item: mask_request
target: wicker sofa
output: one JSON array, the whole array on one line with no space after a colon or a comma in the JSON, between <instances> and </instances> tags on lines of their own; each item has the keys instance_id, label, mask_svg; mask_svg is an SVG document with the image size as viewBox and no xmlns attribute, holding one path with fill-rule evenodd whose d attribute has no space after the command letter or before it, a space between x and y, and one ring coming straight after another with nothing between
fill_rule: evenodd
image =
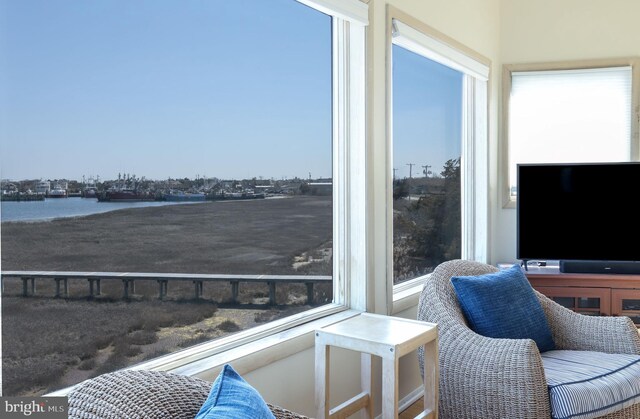
<instances>
[{"instance_id":1,"label":"wicker sofa","mask_svg":"<svg viewBox=\"0 0 640 419\"><path fill-rule=\"evenodd\" d=\"M76 419L193 419L206 399L211 389L211 383L197 378L163 372L138 370L124 370L102 375L79 384L68 395L69 407L68 418ZM274 405L266 403L277 419L302 419L306 417Z\"/></svg>"},{"instance_id":2,"label":"wicker sofa","mask_svg":"<svg viewBox=\"0 0 640 419\"><path fill-rule=\"evenodd\" d=\"M540 353L534 341L527 339L495 339L478 335L468 327L450 280L452 276L474 276L498 271L496 267L481 263L463 260L452 260L439 265L425 283L418 305L418 319L439 324L439 361L440 373L439 388L440 396L439 411L441 419L490 418L507 418L538 419L551 417L550 398ZM626 317L596 317L577 314L563 307L536 291L550 327L553 338L558 349L634 354L640 354L640 337L632 321ZM634 419L640 418L640 403L603 417ZM423 365L423 353L419 352L420 371Z\"/></svg>"}]
</instances>

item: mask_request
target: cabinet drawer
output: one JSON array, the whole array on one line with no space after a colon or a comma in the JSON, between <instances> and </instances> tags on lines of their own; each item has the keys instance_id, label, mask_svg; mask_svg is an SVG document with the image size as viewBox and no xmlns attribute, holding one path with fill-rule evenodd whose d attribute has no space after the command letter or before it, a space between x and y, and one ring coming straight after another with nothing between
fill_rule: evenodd
<instances>
[{"instance_id":1,"label":"cabinet drawer","mask_svg":"<svg viewBox=\"0 0 640 419\"><path fill-rule=\"evenodd\" d=\"M621 315L630 317L638 327L640 325L640 289L612 289L612 315Z\"/></svg>"},{"instance_id":2,"label":"cabinet drawer","mask_svg":"<svg viewBox=\"0 0 640 419\"><path fill-rule=\"evenodd\" d=\"M535 289L559 304L578 313L590 315L611 315L611 290L608 288L591 288L569 287L556 287L536 286Z\"/></svg>"}]
</instances>

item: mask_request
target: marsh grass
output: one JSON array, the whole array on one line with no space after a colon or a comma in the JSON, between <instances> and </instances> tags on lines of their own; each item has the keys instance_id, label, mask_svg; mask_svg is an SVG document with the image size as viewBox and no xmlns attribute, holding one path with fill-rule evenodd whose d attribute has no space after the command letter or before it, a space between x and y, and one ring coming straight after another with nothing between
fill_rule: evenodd
<instances>
[{"instance_id":1,"label":"marsh grass","mask_svg":"<svg viewBox=\"0 0 640 419\"><path fill-rule=\"evenodd\" d=\"M96 359L94 358L90 358L88 359L82 360L78 366L78 369L84 371L89 371L94 369L97 365Z\"/></svg>"},{"instance_id":2,"label":"marsh grass","mask_svg":"<svg viewBox=\"0 0 640 419\"><path fill-rule=\"evenodd\" d=\"M70 281L70 299L54 298L48 292L54 291L51 281L41 280L35 296L23 297L16 281L7 281L2 299L3 373L2 387L3 395L43 394L61 388L60 379L71 368L91 372L91 377L126 367L134 363L167 354L170 350L160 348L145 352L142 358L132 359L143 353L142 347L158 341L157 332L162 328L190 325L216 315L217 303L210 299L193 300L190 295L191 287L175 292L189 298L181 299L175 297L162 301L155 299L156 288L144 285L136 287L136 297L127 301L117 297L118 287L103 287L103 296L91 299L81 295L87 286L84 280ZM240 326L232 320L225 320L213 330L206 330L178 343L178 348L183 348L241 330ZM288 307L276 306L265 312L259 310L255 317L255 322L264 323L308 309L308 305ZM277 300L286 303L293 299L306 302L306 286L297 284L278 286ZM268 298L268 288L262 284L242 284L241 289L241 301L255 308L254 298ZM315 289L315 305L331 302L331 284L316 284ZM98 362L96 357L99 350L111 349L105 359Z\"/></svg>"},{"instance_id":3,"label":"marsh grass","mask_svg":"<svg viewBox=\"0 0 640 419\"><path fill-rule=\"evenodd\" d=\"M205 342L211 339L207 334L202 334L183 341L178 344L178 346L184 348Z\"/></svg>"},{"instance_id":4,"label":"marsh grass","mask_svg":"<svg viewBox=\"0 0 640 419\"><path fill-rule=\"evenodd\" d=\"M129 358L141 353L140 346L157 340L156 331L162 327L187 325L215 315L218 306L208 301L169 302L151 301L129 302L124 301L104 302L43 298L3 297L2 305L3 363L3 395L15 395L44 388L47 392L54 390L60 378L70 366L78 366L88 370L98 350L113 346L113 350L108 359L97 368L98 373L116 370L130 364Z\"/></svg>"},{"instance_id":5,"label":"marsh grass","mask_svg":"<svg viewBox=\"0 0 640 419\"><path fill-rule=\"evenodd\" d=\"M237 323L231 320L226 320L224 321L218 325L218 329L219 329L225 332L235 332L240 330L240 328Z\"/></svg>"},{"instance_id":6,"label":"marsh grass","mask_svg":"<svg viewBox=\"0 0 640 419\"><path fill-rule=\"evenodd\" d=\"M88 216L35 223L2 223L2 267L6 270L27 270L129 272L155 272L330 275L333 268L325 250L331 244L332 220L332 197L297 197L248 203L236 202L129 209ZM38 395L69 385L69 376L78 371L84 372L74 383L86 378L87 373L96 375L160 356L177 349L154 341L162 328L193 324L216 313L216 305L257 308L270 295L267 285L240 283L238 305L231 303L231 286L227 283L205 283L201 302L193 300L195 286L189 281L170 281L165 301L158 301L158 284L154 281L136 281L136 291L127 302L123 300L123 283L119 280L101 280L101 296L89 297L89 283L85 280L69 280L69 298L55 298L55 282L50 279L36 280L36 296L22 297L22 280L5 278L2 298L3 396ZM305 285L277 285L277 307L268 307L267 313L255 316L257 321L264 322L307 309ZM190 335L179 347L185 347L229 333L217 328ZM331 284L316 284L314 288L314 306L332 302ZM314 261L296 269L291 264L302 255Z\"/></svg>"}]
</instances>

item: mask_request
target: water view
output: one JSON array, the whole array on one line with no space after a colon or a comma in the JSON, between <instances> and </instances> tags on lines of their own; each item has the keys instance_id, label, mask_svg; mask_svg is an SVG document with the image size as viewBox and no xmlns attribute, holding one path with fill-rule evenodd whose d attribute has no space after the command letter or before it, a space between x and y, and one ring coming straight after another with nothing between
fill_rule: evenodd
<instances>
[{"instance_id":1,"label":"water view","mask_svg":"<svg viewBox=\"0 0 640 419\"><path fill-rule=\"evenodd\" d=\"M1 2L3 87L0 92L0 112L5 116L0 134L1 263L3 271L106 272L112 279L94 283L83 277L69 278L56 295L57 283L50 277L35 277L26 296L21 276L2 277L2 395L7 396L38 396L113 371L332 302L333 289L330 279L310 287L290 281L294 276L331 276L333 269L332 135L334 26L330 16L294 0L225 2L97 0L93 2L35 0ZM271 282L230 282L224 275L275 277ZM150 279L126 285L117 275L124 272L146 273ZM222 278L195 284L185 276L201 274ZM181 276L159 286L156 278L168 273ZM187 201L202 205L171 205Z\"/></svg>"},{"instance_id":2,"label":"water view","mask_svg":"<svg viewBox=\"0 0 640 419\"><path fill-rule=\"evenodd\" d=\"M0 219L2 222L9 221L38 221L51 220L57 218L83 216L98 213L103 213L121 209L171 205L176 204L184 204L184 202L155 201L127 202L99 202L94 198L69 198L63 199L47 198L40 201L23 201L19 202L5 201L1 203Z\"/></svg>"}]
</instances>

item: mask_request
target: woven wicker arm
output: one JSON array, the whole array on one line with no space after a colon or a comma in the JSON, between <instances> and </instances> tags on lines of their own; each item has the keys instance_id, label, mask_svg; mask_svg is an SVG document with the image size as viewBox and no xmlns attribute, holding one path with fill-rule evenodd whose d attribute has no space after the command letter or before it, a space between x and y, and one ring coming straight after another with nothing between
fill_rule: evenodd
<instances>
[{"instance_id":1,"label":"woven wicker arm","mask_svg":"<svg viewBox=\"0 0 640 419\"><path fill-rule=\"evenodd\" d=\"M456 275L478 275L496 271L495 267L471 261L455 260L439 265L425 284L419 301L418 319L438 324L439 335L440 397L439 409L441 418L463 419L468 418L513 418L534 419L550 417L549 397L541 359L536 344L530 339L517 340L495 339L480 336L468 328L449 279ZM422 372L424 355L420 349L418 353L420 368Z\"/></svg>"},{"instance_id":2,"label":"woven wicker arm","mask_svg":"<svg viewBox=\"0 0 640 419\"><path fill-rule=\"evenodd\" d=\"M581 315L570 310L556 303L540 293L536 292L539 300L543 308L552 332L553 338L557 349L580 350L585 350L614 353L640 354L640 336L636 327L631 319L627 317L608 317Z\"/></svg>"},{"instance_id":3,"label":"woven wicker arm","mask_svg":"<svg viewBox=\"0 0 640 419\"><path fill-rule=\"evenodd\" d=\"M455 340L452 335L440 344L448 345L447 351L441 351L440 364L440 418L513 418L534 419L550 417L549 395L541 359L536 344L531 340L512 340L487 338L460 328L451 328L451 334L460 332Z\"/></svg>"},{"instance_id":4,"label":"woven wicker arm","mask_svg":"<svg viewBox=\"0 0 640 419\"><path fill-rule=\"evenodd\" d=\"M192 377L156 371L125 370L117 372L105 374L79 384L68 394L69 406L68 418L75 419L193 419L206 399L211 388L211 383ZM276 418L290 419L305 417L276 406L267 404Z\"/></svg>"}]
</instances>

